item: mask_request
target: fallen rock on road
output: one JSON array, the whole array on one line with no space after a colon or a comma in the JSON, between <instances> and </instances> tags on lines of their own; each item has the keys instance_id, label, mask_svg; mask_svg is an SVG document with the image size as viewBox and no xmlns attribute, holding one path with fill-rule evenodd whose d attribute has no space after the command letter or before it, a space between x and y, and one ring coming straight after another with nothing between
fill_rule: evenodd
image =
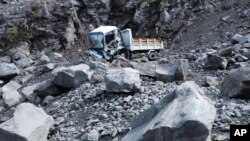
<instances>
[{"instance_id":1,"label":"fallen rock on road","mask_svg":"<svg viewBox=\"0 0 250 141\"><path fill-rule=\"evenodd\" d=\"M171 94L167 96L159 103L150 108L137 116L132 124L132 130L124 137L122 141L155 141L160 140L177 141L181 140L190 141L206 141L210 140L210 135L212 127L212 124L215 118L216 110L214 106L209 99L205 96L203 91L199 87L198 85L193 82L186 82L181 85Z\"/></svg>"}]
</instances>

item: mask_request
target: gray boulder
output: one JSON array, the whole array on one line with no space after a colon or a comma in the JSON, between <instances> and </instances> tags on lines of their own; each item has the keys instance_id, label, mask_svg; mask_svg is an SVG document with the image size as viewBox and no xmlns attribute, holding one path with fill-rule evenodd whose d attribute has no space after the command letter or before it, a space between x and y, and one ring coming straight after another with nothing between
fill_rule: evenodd
<instances>
[{"instance_id":1,"label":"gray boulder","mask_svg":"<svg viewBox=\"0 0 250 141\"><path fill-rule=\"evenodd\" d=\"M20 102L22 99L22 97L17 90L20 88L21 88L22 85L21 85L14 81L10 81L10 82L3 86L2 89L2 96L5 103L10 107L15 105L19 103L20 103Z\"/></svg>"},{"instance_id":2,"label":"gray boulder","mask_svg":"<svg viewBox=\"0 0 250 141\"><path fill-rule=\"evenodd\" d=\"M158 65L158 63L154 61L150 61L152 62L141 63L131 62L132 65L134 69L139 70L140 75L145 76L155 77L156 75L156 69Z\"/></svg>"},{"instance_id":3,"label":"gray boulder","mask_svg":"<svg viewBox=\"0 0 250 141\"><path fill-rule=\"evenodd\" d=\"M65 91L61 88L59 88L52 83L52 80L45 80L43 81L37 85L37 86L34 90L33 92L39 96L44 97L48 96L49 95L56 96L61 94Z\"/></svg>"},{"instance_id":4,"label":"gray boulder","mask_svg":"<svg viewBox=\"0 0 250 141\"><path fill-rule=\"evenodd\" d=\"M250 67L245 67L237 69L230 71L230 73L226 77L223 82L221 86L221 94L228 97L233 98L243 98L250 99L250 92L249 94L250 88Z\"/></svg>"},{"instance_id":5,"label":"gray boulder","mask_svg":"<svg viewBox=\"0 0 250 141\"><path fill-rule=\"evenodd\" d=\"M14 90L10 91L3 92L2 96L5 103L10 107L16 105L21 102L22 98L22 97L19 93L18 91Z\"/></svg>"},{"instance_id":6,"label":"gray boulder","mask_svg":"<svg viewBox=\"0 0 250 141\"><path fill-rule=\"evenodd\" d=\"M54 69L55 68L55 64L51 63L48 64L47 64L43 67L43 71L46 72L48 72Z\"/></svg>"},{"instance_id":7,"label":"gray boulder","mask_svg":"<svg viewBox=\"0 0 250 141\"><path fill-rule=\"evenodd\" d=\"M187 80L188 76L188 69L189 65L188 60L184 59L180 59L182 60L179 60L173 64L159 64L157 67L156 72L156 76L157 80L165 82L170 82L176 80Z\"/></svg>"},{"instance_id":8,"label":"gray boulder","mask_svg":"<svg viewBox=\"0 0 250 141\"><path fill-rule=\"evenodd\" d=\"M47 141L47 136L49 132L49 128L50 129L54 123L54 122L53 118L45 113L43 109L37 107L32 104L28 103L23 103L19 105L18 105L14 113L14 117L5 122L1 124L0 123L0 128L10 132L21 136L25 138L29 141Z\"/></svg>"},{"instance_id":9,"label":"gray boulder","mask_svg":"<svg viewBox=\"0 0 250 141\"><path fill-rule=\"evenodd\" d=\"M225 58L221 57L218 55L213 55L211 54L207 56L205 64L205 68L210 69L226 69L227 65L227 60Z\"/></svg>"},{"instance_id":10,"label":"gray boulder","mask_svg":"<svg viewBox=\"0 0 250 141\"><path fill-rule=\"evenodd\" d=\"M54 76L53 83L58 86L65 88L72 88L80 86L82 84L87 81L91 80L91 78L94 72L89 70L90 68L88 65L84 64L79 64L81 65L72 66L68 68L62 67L54 70L52 73Z\"/></svg>"},{"instance_id":11,"label":"gray boulder","mask_svg":"<svg viewBox=\"0 0 250 141\"><path fill-rule=\"evenodd\" d=\"M23 86L18 83L14 81L11 81L9 82L2 87L2 92L13 91L15 91L22 87Z\"/></svg>"},{"instance_id":12,"label":"gray boulder","mask_svg":"<svg viewBox=\"0 0 250 141\"><path fill-rule=\"evenodd\" d=\"M74 72L72 70L68 69L65 70L63 70L56 73L58 74L56 74L54 79L53 82L55 85L66 88L73 88L74 86Z\"/></svg>"},{"instance_id":13,"label":"gray boulder","mask_svg":"<svg viewBox=\"0 0 250 141\"><path fill-rule=\"evenodd\" d=\"M2 56L4 57L0 57L0 63L11 63L11 58L8 56Z\"/></svg>"},{"instance_id":14,"label":"gray boulder","mask_svg":"<svg viewBox=\"0 0 250 141\"><path fill-rule=\"evenodd\" d=\"M91 69L95 69L98 70L98 69L106 71L109 67L109 65L105 63L97 61L91 61L90 60L89 65Z\"/></svg>"},{"instance_id":15,"label":"gray boulder","mask_svg":"<svg viewBox=\"0 0 250 141\"><path fill-rule=\"evenodd\" d=\"M19 70L16 66L15 64L4 63L0 63L0 79L9 79L15 76L19 75Z\"/></svg>"},{"instance_id":16,"label":"gray boulder","mask_svg":"<svg viewBox=\"0 0 250 141\"><path fill-rule=\"evenodd\" d=\"M106 88L106 92L110 93L111 92L118 92L125 93L134 92L139 90L141 86L141 81L139 73L139 71L131 68L116 68L118 69L113 68L115 69L110 69L106 72L105 81Z\"/></svg>"},{"instance_id":17,"label":"gray boulder","mask_svg":"<svg viewBox=\"0 0 250 141\"><path fill-rule=\"evenodd\" d=\"M37 100L35 100L37 96L36 95L34 92L34 91L37 87L39 84L38 82L37 84L35 84L28 86L24 87L21 91L21 92L25 97L26 98L31 102L33 103Z\"/></svg>"},{"instance_id":18,"label":"gray boulder","mask_svg":"<svg viewBox=\"0 0 250 141\"><path fill-rule=\"evenodd\" d=\"M231 39L233 44L243 44L247 42L248 42L248 38L239 34L235 34L232 38L233 39Z\"/></svg>"},{"instance_id":19,"label":"gray boulder","mask_svg":"<svg viewBox=\"0 0 250 141\"><path fill-rule=\"evenodd\" d=\"M209 141L213 122L216 114L216 110L214 106L210 100L206 98L202 90L193 82L186 82L176 88L176 89L173 93L168 95L158 103L152 107L142 113L134 119L132 125L132 130L121 140L124 141L161 141L165 140L172 141L181 141L179 140L188 141Z\"/></svg>"},{"instance_id":20,"label":"gray boulder","mask_svg":"<svg viewBox=\"0 0 250 141\"><path fill-rule=\"evenodd\" d=\"M26 58L23 58L15 62L16 65L20 68L25 68L31 66L34 62L32 59L28 58L24 57Z\"/></svg>"}]
</instances>

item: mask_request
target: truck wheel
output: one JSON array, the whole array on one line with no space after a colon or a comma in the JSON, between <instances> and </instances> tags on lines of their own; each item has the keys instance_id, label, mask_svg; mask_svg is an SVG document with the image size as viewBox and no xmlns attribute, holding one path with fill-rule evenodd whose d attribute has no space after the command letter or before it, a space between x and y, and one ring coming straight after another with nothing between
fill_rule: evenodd
<instances>
[{"instance_id":1,"label":"truck wheel","mask_svg":"<svg viewBox=\"0 0 250 141\"><path fill-rule=\"evenodd\" d=\"M148 59L151 61L156 61L158 59L158 55L154 52L152 52L148 54Z\"/></svg>"}]
</instances>

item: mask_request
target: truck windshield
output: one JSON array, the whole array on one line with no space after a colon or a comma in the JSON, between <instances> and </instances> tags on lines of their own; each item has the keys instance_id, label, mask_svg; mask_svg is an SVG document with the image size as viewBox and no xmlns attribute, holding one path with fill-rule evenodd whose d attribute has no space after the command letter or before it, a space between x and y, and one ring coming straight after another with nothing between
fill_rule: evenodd
<instances>
[{"instance_id":1,"label":"truck windshield","mask_svg":"<svg viewBox=\"0 0 250 141\"><path fill-rule=\"evenodd\" d=\"M91 46L94 48L98 48L96 49L100 48L98 49L103 48L104 48L104 38L103 34L98 32L99 33L90 33L89 35Z\"/></svg>"}]
</instances>

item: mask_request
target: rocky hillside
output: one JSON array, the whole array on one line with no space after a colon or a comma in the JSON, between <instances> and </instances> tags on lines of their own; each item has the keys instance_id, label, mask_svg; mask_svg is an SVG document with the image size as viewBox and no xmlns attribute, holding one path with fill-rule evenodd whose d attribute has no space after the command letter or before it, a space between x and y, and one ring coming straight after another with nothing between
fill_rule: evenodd
<instances>
[{"instance_id":1,"label":"rocky hillside","mask_svg":"<svg viewBox=\"0 0 250 141\"><path fill-rule=\"evenodd\" d=\"M250 119L250 60L250 4L248 0L107 0L0 0L0 139L6 140L35 141L73 141L149 141L168 140L205 141L209 140L218 141L229 141L229 130L230 124L250 124ZM144 37L161 38L164 42L164 50L157 60L151 61L144 57L128 60L122 56L118 56L111 62L104 60L89 57L88 52L90 48L87 33L101 25L113 25L122 29L131 28L135 37Z\"/></svg>"}]
</instances>

